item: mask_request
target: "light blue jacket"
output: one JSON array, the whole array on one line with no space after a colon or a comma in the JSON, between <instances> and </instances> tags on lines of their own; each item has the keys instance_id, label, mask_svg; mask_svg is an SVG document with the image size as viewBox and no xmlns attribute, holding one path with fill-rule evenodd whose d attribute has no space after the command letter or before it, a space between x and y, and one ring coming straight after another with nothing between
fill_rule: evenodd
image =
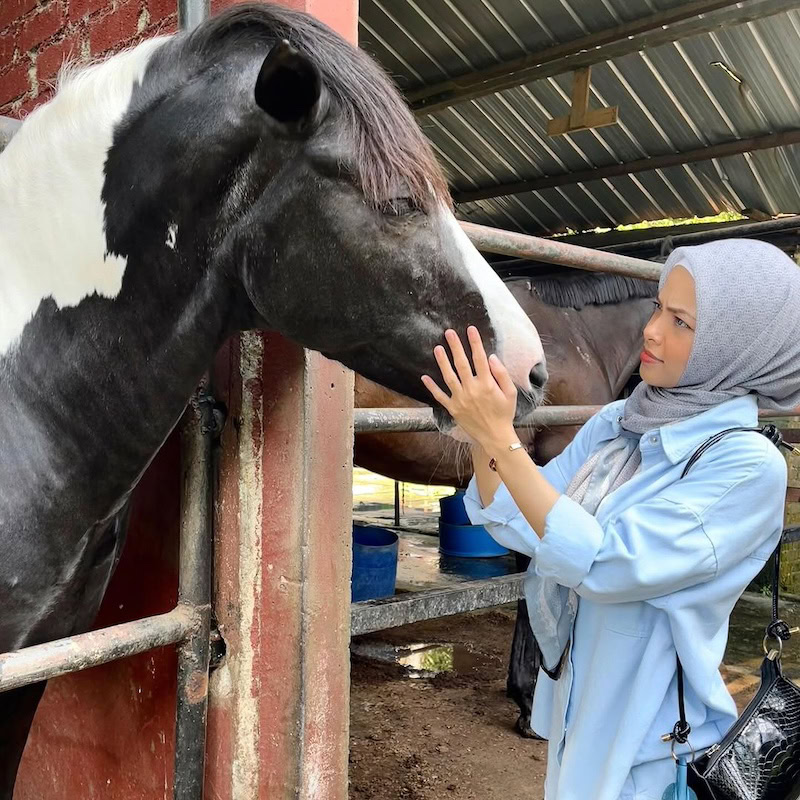
<instances>
[{"instance_id":1,"label":"light blue jacket","mask_svg":"<svg viewBox=\"0 0 800 800\"><path fill-rule=\"evenodd\" d=\"M737 717L735 705L718 671L728 638L729 615L743 590L762 568L777 544L782 527L787 476L786 462L776 447L764 437L752 432L732 433L706 452L682 481L680 475L691 454L711 435L728 427L757 425L756 399L751 395L733 399L692 418L651 430L641 437L642 466L637 475L602 501L594 517L563 493L549 513L541 541L526 521L503 484L490 505L483 509L473 477L464 500L472 523L485 525L498 543L532 557L531 569L575 590L580 599L568 660L557 683L540 670L534 700L532 727L549 741L545 800L660 800L664 787L675 778L668 745L659 736L672 730L677 719L676 648L686 673L686 715L692 727L691 744L698 752L718 742ZM541 470L558 492L564 492L574 474L596 448L619 435L624 400L608 405L586 423L569 446Z\"/></svg>"}]
</instances>

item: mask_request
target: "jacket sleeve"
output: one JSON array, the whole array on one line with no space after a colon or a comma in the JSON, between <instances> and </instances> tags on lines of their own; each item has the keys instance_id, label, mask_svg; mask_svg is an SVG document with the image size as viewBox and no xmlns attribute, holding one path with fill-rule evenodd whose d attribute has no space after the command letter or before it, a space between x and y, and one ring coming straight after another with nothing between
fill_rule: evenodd
<instances>
[{"instance_id":1,"label":"jacket sleeve","mask_svg":"<svg viewBox=\"0 0 800 800\"><path fill-rule=\"evenodd\" d=\"M468 486L464 500L466 511L473 524L483 525L494 539L503 546L532 557L538 548L540 540L521 513L505 485L501 483L496 491L492 502L484 509L474 475ZM559 493L563 493L574 475L596 446L601 410L583 425L574 438L562 452L540 469L545 478Z\"/></svg>"},{"instance_id":2,"label":"jacket sleeve","mask_svg":"<svg viewBox=\"0 0 800 800\"><path fill-rule=\"evenodd\" d=\"M753 434L744 434L725 441L731 446L711 448L684 479L676 481L647 501L631 506L602 525L569 497L561 496L546 518L545 533L536 552L536 573L550 577L594 602L619 603L652 599L710 580L749 556L760 553L782 527L787 465L778 451L766 439L754 440Z\"/></svg>"}]
</instances>

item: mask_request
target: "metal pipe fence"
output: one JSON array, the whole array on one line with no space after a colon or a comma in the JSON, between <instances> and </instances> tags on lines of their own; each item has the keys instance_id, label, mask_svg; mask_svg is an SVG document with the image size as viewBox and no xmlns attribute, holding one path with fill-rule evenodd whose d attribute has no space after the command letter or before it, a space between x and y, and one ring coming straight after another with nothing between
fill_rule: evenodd
<instances>
[{"instance_id":1,"label":"metal pipe fence","mask_svg":"<svg viewBox=\"0 0 800 800\"><path fill-rule=\"evenodd\" d=\"M440 430L430 408L363 408L354 410L354 428L356 433L421 432L435 432ZM582 425L604 407L599 405L587 405L585 406L563 406L541 407L535 410L527 421L517 425L518 430L533 427L548 427ZM800 417L800 407L787 412L769 411L759 411L759 417L763 419L775 419Z\"/></svg>"}]
</instances>

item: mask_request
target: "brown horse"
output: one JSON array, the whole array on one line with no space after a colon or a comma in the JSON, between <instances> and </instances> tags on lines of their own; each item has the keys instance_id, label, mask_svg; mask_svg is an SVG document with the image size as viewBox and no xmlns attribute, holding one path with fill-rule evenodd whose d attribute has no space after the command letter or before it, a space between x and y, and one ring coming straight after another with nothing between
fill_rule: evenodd
<instances>
[{"instance_id":1,"label":"brown horse","mask_svg":"<svg viewBox=\"0 0 800 800\"><path fill-rule=\"evenodd\" d=\"M656 283L562 268L556 268L533 278L509 278L505 283L537 328L543 344L550 377L545 401L552 405L607 404L620 396L638 363L643 327L652 312ZM355 464L398 480L464 487L472 474L467 446L439 433L389 433L385 434L358 434L355 438ZM527 605L523 599L519 603L510 659L506 694L515 701L521 711L515 727L522 736L537 738L529 724L540 657L528 620ZM535 461L542 465L562 451L577 432L577 426L518 431ZM409 407L422 405L356 375L355 407ZM528 558L516 553L517 569L524 572L530 563Z\"/></svg>"},{"instance_id":2,"label":"brown horse","mask_svg":"<svg viewBox=\"0 0 800 800\"><path fill-rule=\"evenodd\" d=\"M550 377L546 389L546 403L552 405L604 404L618 398L638 363L642 329L652 310L655 283L616 276L555 267L535 277L508 278L506 285L537 328L544 347ZM400 481L464 487L472 476L468 448L449 437L438 433L384 433L380 434L358 434L355 438L355 463L360 466ZM550 429L519 431L536 463L543 464L562 451L577 431L577 427L555 427ZM359 408L396 407L423 407L420 403L386 389L358 375L355 384L355 405Z\"/></svg>"}]
</instances>

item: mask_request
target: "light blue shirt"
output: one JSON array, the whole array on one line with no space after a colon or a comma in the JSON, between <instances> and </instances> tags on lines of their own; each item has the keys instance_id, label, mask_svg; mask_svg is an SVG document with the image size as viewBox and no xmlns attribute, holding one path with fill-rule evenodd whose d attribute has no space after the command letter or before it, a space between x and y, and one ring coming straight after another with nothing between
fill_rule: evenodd
<instances>
[{"instance_id":1,"label":"light blue shirt","mask_svg":"<svg viewBox=\"0 0 800 800\"><path fill-rule=\"evenodd\" d=\"M602 501L594 517L563 493L547 516L541 541L524 518L502 483L489 507L482 508L474 477L464 499L472 523L483 525L500 544L532 557L530 569L575 590L580 600L569 655L560 679L554 682L540 669L534 700L532 728L549 740L545 800L615 800L628 798L660 800L664 788L674 777L669 744L659 740L677 722L676 648L684 668L687 719L692 727L690 743L698 752L719 741L736 719L736 708L719 672L728 636L729 617L735 603L777 546L782 528L787 476L786 462L776 447L764 437L752 432L733 432L706 452L683 480L679 478L689 457L710 435L729 427L757 425L757 402L752 394L725 402L692 418L648 431L640 438L641 471ZM549 482L562 494L578 469L598 446L620 435L624 400L606 406L586 423L568 447L541 470Z\"/></svg>"}]
</instances>

